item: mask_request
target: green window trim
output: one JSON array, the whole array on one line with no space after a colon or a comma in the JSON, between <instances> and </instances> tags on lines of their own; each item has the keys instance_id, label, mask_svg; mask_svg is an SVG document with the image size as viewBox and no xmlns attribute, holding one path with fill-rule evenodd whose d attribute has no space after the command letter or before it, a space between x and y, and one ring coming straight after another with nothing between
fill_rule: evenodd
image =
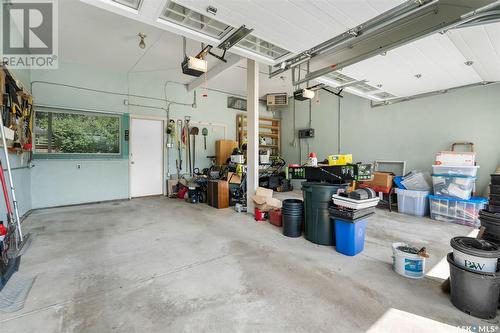
<instances>
[{"instance_id":1,"label":"green window trim","mask_svg":"<svg viewBox=\"0 0 500 333\"><path fill-rule=\"evenodd\" d=\"M119 115L120 119L120 153L116 154L96 153L33 153L33 159L44 160L109 160L128 159L129 155L129 142L126 138L126 134L129 130L130 123L130 119L129 114L123 114ZM91 111L74 111L82 114L91 114ZM60 108L61 112L65 112L63 108ZM36 147L33 148L36 150Z\"/></svg>"}]
</instances>

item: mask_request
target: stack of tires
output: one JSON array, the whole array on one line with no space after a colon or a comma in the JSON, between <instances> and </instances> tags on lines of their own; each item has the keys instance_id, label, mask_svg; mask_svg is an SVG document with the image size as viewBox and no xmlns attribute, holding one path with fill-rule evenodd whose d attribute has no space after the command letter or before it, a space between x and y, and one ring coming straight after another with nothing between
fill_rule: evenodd
<instances>
[{"instance_id":1,"label":"stack of tires","mask_svg":"<svg viewBox=\"0 0 500 333\"><path fill-rule=\"evenodd\" d=\"M298 199L288 199L283 201L281 212L282 216L283 231L283 235L290 237L300 237L302 233L302 226L304 218L304 208L303 201Z\"/></svg>"}]
</instances>

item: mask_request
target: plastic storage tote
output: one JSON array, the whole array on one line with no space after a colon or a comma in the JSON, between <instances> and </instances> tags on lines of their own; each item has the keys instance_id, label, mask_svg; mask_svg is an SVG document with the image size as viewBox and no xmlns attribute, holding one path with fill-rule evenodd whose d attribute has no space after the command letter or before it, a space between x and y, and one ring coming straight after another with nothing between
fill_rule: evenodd
<instances>
[{"instance_id":1,"label":"plastic storage tote","mask_svg":"<svg viewBox=\"0 0 500 333\"><path fill-rule=\"evenodd\" d=\"M365 237L365 233L367 220L365 219L351 220L351 221L339 219L335 219L335 225L336 251L345 255L350 256L354 256L358 254L364 250Z\"/></svg>"},{"instance_id":2,"label":"plastic storage tote","mask_svg":"<svg viewBox=\"0 0 500 333\"><path fill-rule=\"evenodd\" d=\"M430 180L430 176L429 173L417 172L409 175L405 176L401 182L402 185L407 189L411 190L426 191L431 190Z\"/></svg>"},{"instance_id":3,"label":"plastic storage tote","mask_svg":"<svg viewBox=\"0 0 500 333\"><path fill-rule=\"evenodd\" d=\"M476 177L479 166L462 166L440 165L433 165L432 167L433 169L433 173L435 174L452 175L459 175L472 177Z\"/></svg>"},{"instance_id":4,"label":"plastic storage tote","mask_svg":"<svg viewBox=\"0 0 500 333\"><path fill-rule=\"evenodd\" d=\"M432 174L434 193L434 195L462 199L467 200L471 198L471 194L474 188L476 178L467 176L456 175L436 174Z\"/></svg>"},{"instance_id":5,"label":"plastic storage tote","mask_svg":"<svg viewBox=\"0 0 500 333\"><path fill-rule=\"evenodd\" d=\"M398 206L398 210L400 213L417 216L424 216L428 215L429 211L429 203L428 199L429 191L414 191L410 190L396 189Z\"/></svg>"},{"instance_id":6,"label":"plastic storage tote","mask_svg":"<svg viewBox=\"0 0 500 333\"><path fill-rule=\"evenodd\" d=\"M474 197L469 200L464 200L453 198L440 197L433 195L429 195L430 209L430 214L432 219L442 221L466 225L474 227L480 227L479 214L480 210L484 208L487 203L487 199L478 197Z\"/></svg>"}]
</instances>

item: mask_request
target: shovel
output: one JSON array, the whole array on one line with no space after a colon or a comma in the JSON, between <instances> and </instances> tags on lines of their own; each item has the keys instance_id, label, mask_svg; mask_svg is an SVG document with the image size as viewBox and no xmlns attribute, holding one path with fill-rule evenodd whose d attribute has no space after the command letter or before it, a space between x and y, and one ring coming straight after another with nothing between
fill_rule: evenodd
<instances>
[{"instance_id":1,"label":"shovel","mask_svg":"<svg viewBox=\"0 0 500 333\"><path fill-rule=\"evenodd\" d=\"M207 147L207 142L208 130L207 128L203 128L202 130L202 134L204 137L204 148L206 151Z\"/></svg>"},{"instance_id":2,"label":"shovel","mask_svg":"<svg viewBox=\"0 0 500 333\"><path fill-rule=\"evenodd\" d=\"M199 128L197 127L192 127L190 131L190 134L193 135L193 143L192 160L192 164L193 170L195 167L195 163L196 147L196 143L195 139L196 137L199 133Z\"/></svg>"}]
</instances>

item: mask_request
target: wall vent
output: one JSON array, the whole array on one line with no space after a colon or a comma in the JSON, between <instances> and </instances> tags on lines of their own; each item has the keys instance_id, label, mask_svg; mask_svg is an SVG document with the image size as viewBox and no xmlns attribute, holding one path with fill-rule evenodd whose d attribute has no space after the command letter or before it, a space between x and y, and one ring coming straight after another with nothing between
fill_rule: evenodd
<instances>
[{"instance_id":1,"label":"wall vent","mask_svg":"<svg viewBox=\"0 0 500 333\"><path fill-rule=\"evenodd\" d=\"M277 93L275 94L268 94L266 98L266 103L267 107L284 107L288 106L288 97L287 93Z\"/></svg>"}]
</instances>

